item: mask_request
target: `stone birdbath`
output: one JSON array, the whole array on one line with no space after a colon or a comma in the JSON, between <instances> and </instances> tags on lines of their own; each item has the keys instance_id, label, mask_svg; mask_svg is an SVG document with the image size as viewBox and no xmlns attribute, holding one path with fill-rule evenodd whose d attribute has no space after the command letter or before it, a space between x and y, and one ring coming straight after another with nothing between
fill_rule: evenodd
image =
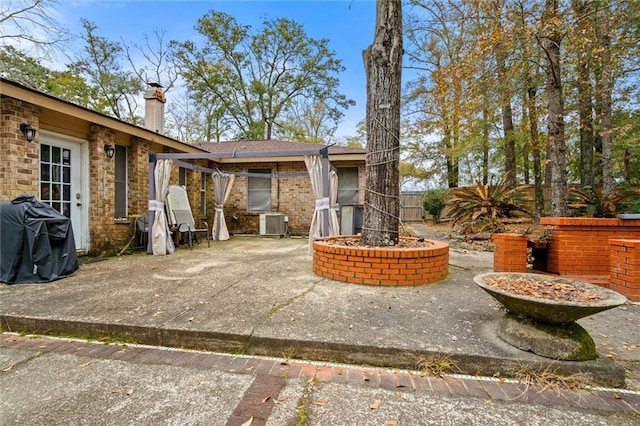
<instances>
[{"instance_id":1,"label":"stone birdbath","mask_svg":"<svg viewBox=\"0 0 640 426\"><path fill-rule=\"evenodd\" d=\"M499 337L513 346L548 358L579 361L595 359L597 355L595 344L588 332L575 321L579 319L622 305L627 301L625 297L614 291L587 283L555 276L527 273L505 273L495 272L474 276L474 282L504 306L506 314L501 320L498 330Z\"/></svg>"}]
</instances>

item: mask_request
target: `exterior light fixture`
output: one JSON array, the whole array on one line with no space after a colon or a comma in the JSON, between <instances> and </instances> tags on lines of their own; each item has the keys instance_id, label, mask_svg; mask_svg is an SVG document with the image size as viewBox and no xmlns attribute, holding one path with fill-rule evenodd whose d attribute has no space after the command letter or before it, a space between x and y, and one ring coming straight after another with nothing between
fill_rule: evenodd
<instances>
[{"instance_id":1,"label":"exterior light fixture","mask_svg":"<svg viewBox=\"0 0 640 426\"><path fill-rule=\"evenodd\" d=\"M36 131L32 126L26 123L22 123L21 125L20 123L20 129L23 134L25 138L28 142L32 142L33 141L35 137Z\"/></svg>"},{"instance_id":2,"label":"exterior light fixture","mask_svg":"<svg viewBox=\"0 0 640 426\"><path fill-rule=\"evenodd\" d=\"M104 151L108 159L112 159L115 153L115 148L110 144L104 144Z\"/></svg>"}]
</instances>

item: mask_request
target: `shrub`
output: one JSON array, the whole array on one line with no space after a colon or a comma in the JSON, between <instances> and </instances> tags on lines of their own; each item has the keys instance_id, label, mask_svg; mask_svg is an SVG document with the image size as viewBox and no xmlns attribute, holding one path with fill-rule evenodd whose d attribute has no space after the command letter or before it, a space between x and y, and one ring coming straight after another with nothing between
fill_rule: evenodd
<instances>
[{"instance_id":1,"label":"shrub","mask_svg":"<svg viewBox=\"0 0 640 426\"><path fill-rule=\"evenodd\" d=\"M475 188L460 188L452 191L447 201L450 208L449 214L454 220L454 224L462 224L464 233L481 231L500 232L503 228L502 219L514 217L519 215L531 216L530 212L526 209L520 196L520 188L509 189L507 185L507 176L506 172L495 186L477 182Z\"/></svg>"},{"instance_id":2,"label":"shrub","mask_svg":"<svg viewBox=\"0 0 640 426\"><path fill-rule=\"evenodd\" d=\"M616 187L611 195L607 197L603 197L601 188L596 188L589 186L583 187L582 189L570 188L568 192L568 205L574 215L579 216L598 217L602 218L609 217L615 217L618 212L627 210L631 212L638 207L640 200L640 191L631 187L626 184L621 184Z\"/></svg>"},{"instance_id":3,"label":"shrub","mask_svg":"<svg viewBox=\"0 0 640 426\"><path fill-rule=\"evenodd\" d=\"M446 200L449 192L447 189L441 188L442 189L427 190L422 196L422 203L423 207L433 218L436 223L440 222L442 212L446 205Z\"/></svg>"}]
</instances>

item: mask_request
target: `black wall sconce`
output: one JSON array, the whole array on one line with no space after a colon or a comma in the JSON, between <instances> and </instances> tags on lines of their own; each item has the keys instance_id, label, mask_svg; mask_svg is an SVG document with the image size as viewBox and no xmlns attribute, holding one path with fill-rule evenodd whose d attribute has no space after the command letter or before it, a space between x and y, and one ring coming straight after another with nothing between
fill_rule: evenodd
<instances>
[{"instance_id":1,"label":"black wall sconce","mask_svg":"<svg viewBox=\"0 0 640 426\"><path fill-rule=\"evenodd\" d=\"M104 151L108 159L112 159L114 156L115 152L115 148L110 144L104 144Z\"/></svg>"},{"instance_id":2,"label":"black wall sconce","mask_svg":"<svg viewBox=\"0 0 640 426\"><path fill-rule=\"evenodd\" d=\"M32 142L35 138L36 130L30 125L26 123L21 123L20 125L20 129L23 134L25 138L28 142Z\"/></svg>"}]
</instances>

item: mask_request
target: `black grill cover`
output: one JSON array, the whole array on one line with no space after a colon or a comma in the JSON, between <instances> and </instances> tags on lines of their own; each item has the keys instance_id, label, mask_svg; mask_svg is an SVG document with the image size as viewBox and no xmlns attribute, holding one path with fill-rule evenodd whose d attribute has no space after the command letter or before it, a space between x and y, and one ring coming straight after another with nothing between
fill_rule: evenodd
<instances>
[{"instance_id":1,"label":"black grill cover","mask_svg":"<svg viewBox=\"0 0 640 426\"><path fill-rule=\"evenodd\" d=\"M69 276L79 268L71 222L69 219L48 205L37 200L33 195L24 194L10 202L0 202L0 282L11 284L16 283L36 283L52 281Z\"/></svg>"}]
</instances>

